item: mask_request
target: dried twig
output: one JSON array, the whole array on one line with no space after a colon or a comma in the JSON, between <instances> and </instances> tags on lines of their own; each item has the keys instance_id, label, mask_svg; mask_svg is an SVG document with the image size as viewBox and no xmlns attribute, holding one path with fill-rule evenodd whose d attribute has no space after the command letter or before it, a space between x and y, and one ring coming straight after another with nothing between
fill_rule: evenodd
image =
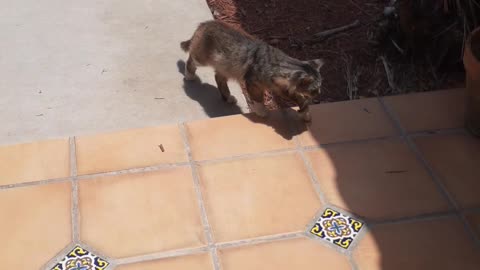
<instances>
[{"instance_id":1,"label":"dried twig","mask_svg":"<svg viewBox=\"0 0 480 270\"><path fill-rule=\"evenodd\" d=\"M435 39L449 31L456 26L457 26L458 22L456 20L454 23L444 29L438 33L437 33L432 37Z\"/></svg>"},{"instance_id":2,"label":"dried twig","mask_svg":"<svg viewBox=\"0 0 480 270\"><path fill-rule=\"evenodd\" d=\"M364 10L358 3L353 0L350 0L351 3L356 6L357 10L358 9L363 13L371 17L372 17L372 14L369 13Z\"/></svg>"},{"instance_id":3,"label":"dried twig","mask_svg":"<svg viewBox=\"0 0 480 270\"><path fill-rule=\"evenodd\" d=\"M316 41L320 41L325 39L335 34L349 30L360 25L360 21L358 20L357 20L353 22L353 23L339 27L327 30L317 33L313 35L313 40Z\"/></svg>"},{"instance_id":4,"label":"dried twig","mask_svg":"<svg viewBox=\"0 0 480 270\"><path fill-rule=\"evenodd\" d=\"M398 88L395 83L394 80L393 74L392 74L388 63L387 62L386 58L384 56L380 56L381 61L382 60L387 78L388 83L392 91L398 92Z\"/></svg>"},{"instance_id":5,"label":"dried twig","mask_svg":"<svg viewBox=\"0 0 480 270\"><path fill-rule=\"evenodd\" d=\"M267 26L269 27L264 27L254 30L248 32L251 34L256 34L264 31L269 30L273 27L271 26Z\"/></svg>"},{"instance_id":6,"label":"dried twig","mask_svg":"<svg viewBox=\"0 0 480 270\"><path fill-rule=\"evenodd\" d=\"M347 93L350 100L358 99L358 80L360 75L360 71L358 69L354 70L353 71L352 57L345 54L344 53L342 58L343 58L345 66L344 76L346 81L347 81Z\"/></svg>"},{"instance_id":7,"label":"dried twig","mask_svg":"<svg viewBox=\"0 0 480 270\"><path fill-rule=\"evenodd\" d=\"M394 46L402 55L406 55L405 50L403 50L391 37L390 40Z\"/></svg>"}]
</instances>

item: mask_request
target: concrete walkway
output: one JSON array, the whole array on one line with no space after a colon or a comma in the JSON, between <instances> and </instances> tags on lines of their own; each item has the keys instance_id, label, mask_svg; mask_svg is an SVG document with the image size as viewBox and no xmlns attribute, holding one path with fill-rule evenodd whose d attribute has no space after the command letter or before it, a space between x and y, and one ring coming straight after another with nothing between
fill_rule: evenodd
<instances>
[{"instance_id":1,"label":"concrete walkway","mask_svg":"<svg viewBox=\"0 0 480 270\"><path fill-rule=\"evenodd\" d=\"M237 113L246 110L246 104L239 87L232 82L233 93L239 101L239 107L223 104L215 87L213 72L209 69L198 70L203 83L184 84L181 72L186 55L179 49L179 42L189 38L198 23L212 17L204 0L178 0L174 1L158 0L119 1L113 0L91 0L77 1L47 0L39 2L34 0L0 0L0 73L2 77L0 84L0 145L51 138L165 124Z\"/></svg>"}]
</instances>

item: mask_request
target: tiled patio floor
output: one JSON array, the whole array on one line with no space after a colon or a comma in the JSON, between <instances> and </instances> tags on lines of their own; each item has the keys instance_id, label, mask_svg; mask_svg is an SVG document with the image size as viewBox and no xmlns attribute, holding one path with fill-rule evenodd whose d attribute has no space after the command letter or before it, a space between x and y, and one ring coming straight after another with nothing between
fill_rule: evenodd
<instances>
[{"instance_id":1,"label":"tiled patio floor","mask_svg":"<svg viewBox=\"0 0 480 270\"><path fill-rule=\"evenodd\" d=\"M308 129L289 111L272 113L265 121L250 115L239 115L168 126L10 146L0 147L0 269L52 269L75 270L118 269L232 270L285 269L352 269L365 270L426 269L479 270L480 266L480 142L463 131L464 90L448 90L422 94L325 104L313 107L313 123Z\"/></svg>"}]
</instances>

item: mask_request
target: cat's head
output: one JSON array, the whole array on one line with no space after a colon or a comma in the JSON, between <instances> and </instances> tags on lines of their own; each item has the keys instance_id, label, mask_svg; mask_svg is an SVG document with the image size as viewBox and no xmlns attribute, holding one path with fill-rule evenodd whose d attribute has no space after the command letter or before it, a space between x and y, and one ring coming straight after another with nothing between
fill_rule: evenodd
<instances>
[{"instance_id":1,"label":"cat's head","mask_svg":"<svg viewBox=\"0 0 480 270\"><path fill-rule=\"evenodd\" d=\"M301 61L299 65L296 65L294 69L290 69L289 71L284 73L285 76L274 78L274 82L278 87L283 89L288 92L289 96L297 95L301 95L308 99L312 99L317 96L321 93L322 80L322 76L320 74L320 70L324 64L324 61L321 59L315 59L317 60Z\"/></svg>"}]
</instances>

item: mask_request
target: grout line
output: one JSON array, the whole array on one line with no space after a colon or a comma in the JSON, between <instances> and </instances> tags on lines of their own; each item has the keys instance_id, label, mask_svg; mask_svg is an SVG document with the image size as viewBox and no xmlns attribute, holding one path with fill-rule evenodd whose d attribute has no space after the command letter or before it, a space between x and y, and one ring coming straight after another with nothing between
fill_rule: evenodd
<instances>
[{"instance_id":1,"label":"grout line","mask_svg":"<svg viewBox=\"0 0 480 270\"><path fill-rule=\"evenodd\" d=\"M204 228L203 227L207 240L209 249L211 253L214 266L214 270L220 270L221 268L217 251L214 241L212 230L209 223L203 198L202 194L201 189L200 181L196 165L193 159L191 150L185 125L183 122L179 127L181 134L182 140L184 144L187 154L191 170L193 181L201 216L201 220Z\"/></svg>"},{"instance_id":2,"label":"grout line","mask_svg":"<svg viewBox=\"0 0 480 270\"><path fill-rule=\"evenodd\" d=\"M76 174L76 180L86 180L99 177L138 173L155 171L174 168L190 166L190 162L180 162L178 163L162 164L158 165L143 167L121 170L108 172L88 174L80 175ZM292 148L284 148L286 149L275 150L229 157L215 159L196 161L195 164L202 165L212 164L240 159L252 159L260 157L265 157L293 153L299 150ZM401 136L385 136L387 137L382 137L347 141L321 144L322 145L308 146L302 147L304 152L309 152L322 149L332 146L347 144L363 143L366 142L392 139L397 138L401 138ZM0 185L0 191L4 189L9 189L29 186L42 185L63 182L72 180L72 177L65 177L63 178L58 178L27 182L14 184ZM440 130L442 133L430 134L418 133L414 136L431 136L443 133L444 130ZM292 140L297 141L299 140L295 135ZM462 130L456 130L456 132L460 132Z\"/></svg>"},{"instance_id":3,"label":"grout line","mask_svg":"<svg viewBox=\"0 0 480 270\"><path fill-rule=\"evenodd\" d=\"M215 251L218 249L226 249L242 247L287 240L303 238L312 239L304 235L305 231L298 231L296 232L286 233L259 237L255 238L226 242L215 244ZM134 263L168 258L191 255L207 252L213 248L210 245L205 247L195 248L178 250L162 252L138 256L115 259L116 264L129 264ZM452 211L452 212L439 213L406 218L395 220L384 221L367 224L368 230L380 225L399 224L422 221L448 218L456 216L456 212ZM354 270L358 268L355 261L353 259L353 249L348 250L340 253L346 255L350 261ZM319 242L330 247L332 246L326 242ZM356 238L357 243L362 238Z\"/></svg>"},{"instance_id":4,"label":"grout line","mask_svg":"<svg viewBox=\"0 0 480 270\"><path fill-rule=\"evenodd\" d=\"M130 264L149 261L164 259L178 257L183 256L194 255L209 252L209 247L200 247L198 248L194 248L177 250L162 252L143 255L131 257L121 258L115 260L115 264L117 265Z\"/></svg>"},{"instance_id":5,"label":"grout line","mask_svg":"<svg viewBox=\"0 0 480 270\"><path fill-rule=\"evenodd\" d=\"M74 243L78 243L80 239L79 232L79 225L80 221L79 214L79 207L78 186L77 171L76 148L76 144L75 137L69 137L70 159L70 173L72 185L72 203L71 207L72 237Z\"/></svg>"},{"instance_id":6,"label":"grout line","mask_svg":"<svg viewBox=\"0 0 480 270\"><path fill-rule=\"evenodd\" d=\"M16 188L26 187L33 186L50 184L57 183L66 182L71 180L71 177L67 177L63 178L59 178L51 179L36 181L20 183L4 185L0 186L0 193L2 190L6 190Z\"/></svg>"},{"instance_id":7,"label":"grout line","mask_svg":"<svg viewBox=\"0 0 480 270\"><path fill-rule=\"evenodd\" d=\"M310 152L323 149L328 148L339 146L348 145L362 144L363 143L376 142L390 140L398 139L402 139L402 137L398 135L395 135L391 136L385 136L374 138L362 139L347 141L330 143L317 145L310 146L306 146L300 147L306 152Z\"/></svg>"},{"instance_id":8,"label":"grout line","mask_svg":"<svg viewBox=\"0 0 480 270\"><path fill-rule=\"evenodd\" d=\"M465 213L473 213L480 214L480 207L469 207L471 208L466 208L462 209L462 212Z\"/></svg>"},{"instance_id":9,"label":"grout line","mask_svg":"<svg viewBox=\"0 0 480 270\"><path fill-rule=\"evenodd\" d=\"M393 121L395 126L399 129L405 142L414 154L419 162L421 163L433 180L441 194L445 197L450 205L453 209L458 210L459 208L452 196L448 191L443 183L439 180L439 176L434 172L433 168L429 165L427 161L419 149L418 149L413 141L402 126L398 118L394 112L390 110L390 109L385 103L382 98L379 98L380 103L383 108L392 121Z\"/></svg>"},{"instance_id":10,"label":"grout line","mask_svg":"<svg viewBox=\"0 0 480 270\"><path fill-rule=\"evenodd\" d=\"M76 174L75 179L80 180L87 180L101 177L148 172L173 168L190 166L190 162L181 162L177 163L163 164L151 166L128 169L108 172L80 175ZM204 165L236 160L247 159L251 159L259 157L265 157L298 152L297 148L286 148L282 149L248 154L222 158L198 161L194 161L195 164L200 165ZM384 140L399 137L397 136L391 136L389 137L381 137L377 138L356 140L341 142L322 144L318 146L310 146L302 147L304 152L308 152L322 149L327 146L331 146L367 142L371 141ZM48 184L68 181L72 180L73 176L68 177L35 181L5 185L0 185L0 190L27 186L31 186ZM75 162L73 165L71 160L71 167L75 166L75 171L77 170ZM293 136L294 142L299 140L296 136Z\"/></svg>"},{"instance_id":11,"label":"grout line","mask_svg":"<svg viewBox=\"0 0 480 270\"><path fill-rule=\"evenodd\" d=\"M318 180L314 170L309 159L308 158L305 153L305 149L301 145L301 144L297 135L293 135L299 133L298 127L296 125L297 122L290 121L288 116L284 111L284 115L289 124L288 125L291 133L292 133L296 151L300 156L303 162L305 168L309 177L309 179L314 188L316 194L320 201L323 206L327 204L326 197L322 191Z\"/></svg>"},{"instance_id":12,"label":"grout line","mask_svg":"<svg viewBox=\"0 0 480 270\"><path fill-rule=\"evenodd\" d=\"M347 255L348 260L351 266L351 269L353 270L357 270L359 269L357 264L353 256L352 252L349 252Z\"/></svg>"},{"instance_id":13,"label":"grout line","mask_svg":"<svg viewBox=\"0 0 480 270\"><path fill-rule=\"evenodd\" d=\"M325 195L322 191L321 187L311 163L310 160L305 153L307 151L312 151L321 149L325 147L326 145L311 146L305 147L302 146L298 136L293 134L300 134L299 129L295 121L295 125L289 124L290 130L292 134L297 153L299 154L303 162L309 176L311 182L320 201L322 206L326 206L328 203ZM357 270L358 268L356 263L353 258L352 254L351 249L345 252L341 252L337 249L333 249L336 251L346 256L351 266L351 270ZM335 143L327 144L330 146L347 144L352 142L341 142ZM389 137L382 138L368 139L370 141L389 138ZM303 236L308 238L305 234L305 232L301 232ZM315 220L319 219L315 216ZM288 119L288 114L286 118Z\"/></svg>"},{"instance_id":14,"label":"grout line","mask_svg":"<svg viewBox=\"0 0 480 270\"><path fill-rule=\"evenodd\" d=\"M78 181L79 180L85 180L97 178L102 177L120 175L127 174L131 174L156 171L167 169L190 166L190 162L180 162L182 163L177 163L163 164L151 166L135 168L109 172L99 173L89 174L77 176Z\"/></svg>"},{"instance_id":15,"label":"grout line","mask_svg":"<svg viewBox=\"0 0 480 270\"><path fill-rule=\"evenodd\" d=\"M220 261L220 258L218 254L218 249L216 247L212 247L211 250L211 255L214 267L215 270L219 270L222 269Z\"/></svg>"},{"instance_id":16,"label":"grout line","mask_svg":"<svg viewBox=\"0 0 480 270\"><path fill-rule=\"evenodd\" d=\"M296 149L290 148L283 148L285 149L274 150L262 152L246 154L215 159L209 160L193 161L195 164L200 165L216 164L217 163L232 161L238 160L251 159L262 157L266 157L284 154L294 153Z\"/></svg>"},{"instance_id":17,"label":"grout line","mask_svg":"<svg viewBox=\"0 0 480 270\"><path fill-rule=\"evenodd\" d=\"M437 135L452 135L463 134L467 135L468 133L465 129L461 128L449 128L447 129L432 130L413 132L409 133L409 137L415 138L418 137L425 137Z\"/></svg>"},{"instance_id":18,"label":"grout line","mask_svg":"<svg viewBox=\"0 0 480 270\"><path fill-rule=\"evenodd\" d=\"M254 153L232 156L220 158L205 160L195 161L195 163L201 165L212 164L229 161L243 159L251 159L259 157L264 157L297 152L300 147L302 151L307 152L323 149L326 147L341 145L345 145L362 143L393 139L399 139L402 137L398 135L394 135L392 136L385 136L373 138L363 139L350 140L338 142L326 143L318 145L305 146L301 146L298 136L291 136L295 146L292 148L286 148Z\"/></svg>"},{"instance_id":19,"label":"grout line","mask_svg":"<svg viewBox=\"0 0 480 270\"><path fill-rule=\"evenodd\" d=\"M178 163L163 164L151 166L128 169L108 172L79 175L75 177L78 180L86 180L100 177L147 172L173 168L190 166L190 162L182 162ZM285 149L275 150L255 153L222 158L208 160L196 161L194 162L199 165L211 164L242 159L250 159L258 157L264 157L297 152L298 150L294 148L287 148ZM402 138L402 136L393 136L388 136L375 138L354 140L322 144L314 146L302 146L304 152L309 152L322 149L329 147L338 145L363 143L373 141L385 140L398 138ZM12 184L0 185L0 190L31 186L41 185L55 183L64 182L72 180L72 177L65 177L63 178L58 178ZM427 136L432 136L440 134L461 133L465 133L464 129L455 129L447 130L433 130L411 134L408 136L412 137ZM292 139L299 140L295 135Z\"/></svg>"},{"instance_id":20,"label":"grout line","mask_svg":"<svg viewBox=\"0 0 480 270\"><path fill-rule=\"evenodd\" d=\"M297 232L287 233L274 235L266 236L255 238L226 242L216 244L216 247L220 249L236 248L239 247L254 245L272 242L284 240L297 239L305 236L303 231L299 231Z\"/></svg>"},{"instance_id":21,"label":"grout line","mask_svg":"<svg viewBox=\"0 0 480 270\"><path fill-rule=\"evenodd\" d=\"M77 166L76 153L76 141L75 137L71 137L69 138L70 162L70 176L72 177L76 177L78 174Z\"/></svg>"},{"instance_id":22,"label":"grout line","mask_svg":"<svg viewBox=\"0 0 480 270\"><path fill-rule=\"evenodd\" d=\"M475 244L480 248L480 237L476 232L472 225L469 223L465 214L466 213L459 213L460 218L464 226L467 233L472 237Z\"/></svg>"},{"instance_id":23,"label":"grout line","mask_svg":"<svg viewBox=\"0 0 480 270\"><path fill-rule=\"evenodd\" d=\"M298 144L297 147L297 151L301 158L309 176L309 178L322 205L326 205L327 203L326 197L324 193L322 192L320 184L318 180L315 172L312 166L310 161L306 155L303 148ZM298 142L297 137L296 139L295 137L296 145Z\"/></svg>"},{"instance_id":24,"label":"grout line","mask_svg":"<svg viewBox=\"0 0 480 270\"><path fill-rule=\"evenodd\" d=\"M471 239L478 245L480 245L480 241L473 230L468 223L466 219L461 212L461 208L452 195L448 190L441 180L440 176L436 174L432 167L429 164L424 156L418 148L412 139L412 135L409 135L406 131L402 126L398 118L394 112L384 102L383 98L379 98L380 103L387 114L392 120L397 127L401 132L402 136L409 147L414 153L418 161L422 164L429 174L433 180L441 194L446 198L448 202L455 212L455 215L459 218L463 225L465 230L469 234ZM450 129L452 130L447 130L441 133L442 134L459 133L458 129Z\"/></svg>"},{"instance_id":25,"label":"grout line","mask_svg":"<svg viewBox=\"0 0 480 270\"><path fill-rule=\"evenodd\" d=\"M41 267L40 269L45 270L51 270L56 264L64 259L66 254L70 252L76 245L75 243L71 242L69 244L62 249L54 256Z\"/></svg>"},{"instance_id":26,"label":"grout line","mask_svg":"<svg viewBox=\"0 0 480 270\"><path fill-rule=\"evenodd\" d=\"M182 249L170 251L160 252L138 256L121 258L113 260L109 260L110 262L114 261L116 265L130 264L135 263L169 258L192 255L209 252L212 251L212 247L208 246L203 247ZM215 252L219 249L224 249L241 247L285 240L296 239L304 237L304 233L301 231L295 232L275 235L265 236L250 239L238 240L234 241L215 244Z\"/></svg>"},{"instance_id":27,"label":"grout line","mask_svg":"<svg viewBox=\"0 0 480 270\"><path fill-rule=\"evenodd\" d=\"M373 228L374 227L383 225L387 225L400 224L417 222L431 220L440 219L457 216L457 212L453 210L449 211L437 213L423 214L411 217L407 217L395 219L388 220L374 221L367 222L369 226Z\"/></svg>"},{"instance_id":28,"label":"grout line","mask_svg":"<svg viewBox=\"0 0 480 270\"><path fill-rule=\"evenodd\" d=\"M438 189L443 195L447 200L455 212L455 215L459 218L470 237L476 244L480 246L480 240L473 229L468 222L465 217L461 212L461 207L455 200L443 183L440 176L435 173L435 172L413 141L410 135L405 131L395 113L391 111L385 103L384 104L383 98L380 98L380 103L386 112L400 130L405 141L409 147L414 153L417 158L421 163L430 175L435 183ZM449 134L448 132L442 134ZM453 132L459 132L454 130Z\"/></svg>"}]
</instances>

